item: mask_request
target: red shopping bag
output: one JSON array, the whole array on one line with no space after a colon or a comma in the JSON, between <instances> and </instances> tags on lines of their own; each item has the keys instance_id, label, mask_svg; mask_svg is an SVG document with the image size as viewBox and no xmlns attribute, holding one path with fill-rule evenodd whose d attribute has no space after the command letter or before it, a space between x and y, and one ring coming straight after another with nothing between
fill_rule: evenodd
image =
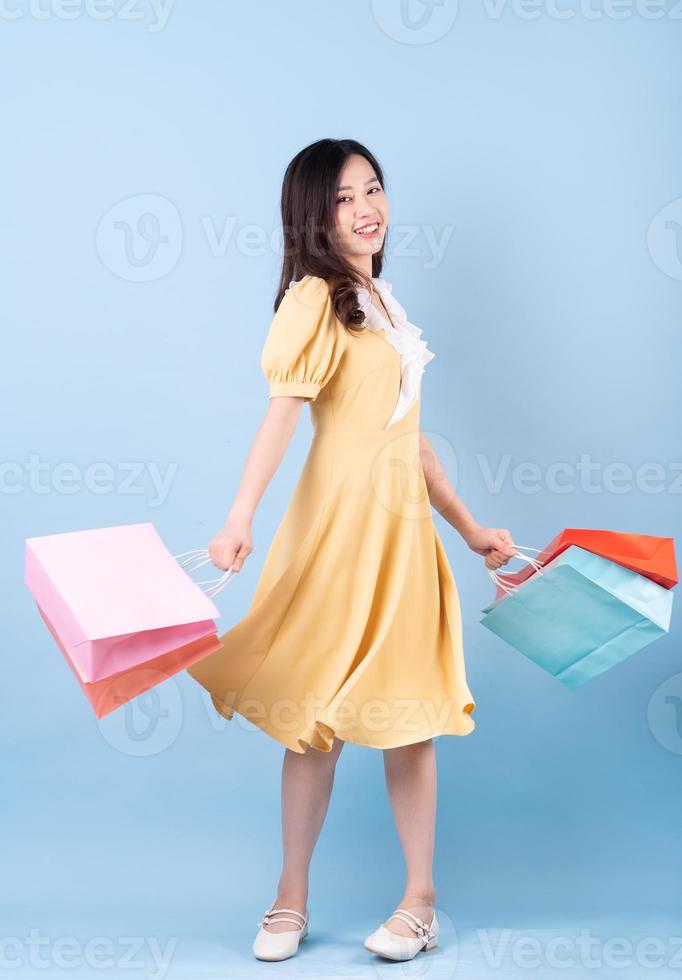
<instances>
[{"instance_id":1,"label":"red shopping bag","mask_svg":"<svg viewBox=\"0 0 682 980\"><path fill-rule=\"evenodd\" d=\"M562 531L542 550L534 557L544 566L571 545L575 545L639 573L668 589L677 584L678 580L673 538L597 529L567 528ZM536 572L534 567L529 565L514 573L503 573L505 583L518 586ZM498 585L496 599L506 594Z\"/></svg>"},{"instance_id":2,"label":"red shopping bag","mask_svg":"<svg viewBox=\"0 0 682 980\"><path fill-rule=\"evenodd\" d=\"M98 719L103 717L122 705L219 649L222 644L216 633L196 639L164 654L99 680L89 682L83 679L61 640L56 630L41 607L37 604L39 612L92 707Z\"/></svg>"}]
</instances>

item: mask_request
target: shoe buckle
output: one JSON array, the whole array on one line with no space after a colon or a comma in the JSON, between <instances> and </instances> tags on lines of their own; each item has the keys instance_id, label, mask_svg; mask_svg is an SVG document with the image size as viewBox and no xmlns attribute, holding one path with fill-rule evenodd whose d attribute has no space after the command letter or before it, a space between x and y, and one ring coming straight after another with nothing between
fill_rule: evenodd
<instances>
[{"instance_id":1,"label":"shoe buckle","mask_svg":"<svg viewBox=\"0 0 682 980\"><path fill-rule=\"evenodd\" d=\"M416 933L418 938L428 943L436 934L434 929L422 919L412 913L408 912L410 919L408 923Z\"/></svg>"},{"instance_id":2,"label":"shoe buckle","mask_svg":"<svg viewBox=\"0 0 682 980\"><path fill-rule=\"evenodd\" d=\"M435 937L436 933L434 929L418 916L408 910L399 908L393 913L404 920L416 934L419 939L427 943Z\"/></svg>"}]
</instances>

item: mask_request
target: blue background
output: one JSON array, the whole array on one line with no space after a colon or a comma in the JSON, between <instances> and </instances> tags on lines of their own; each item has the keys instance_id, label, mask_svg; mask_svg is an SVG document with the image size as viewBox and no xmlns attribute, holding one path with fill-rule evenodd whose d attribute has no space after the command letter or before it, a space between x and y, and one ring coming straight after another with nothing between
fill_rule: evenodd
<instances>
[{"instance_id":1,"label":"blue background","mask_svg":"<svg viewBox=\"0 0 682 980\"><path fill-rule=\"evenodd\" d=\"M384 275L436 354L423 378L422 422L460 495L481 523L509 528L518 543L541 548L566 525L680 536L680 369L681 357L680 12L666 2L654 17L644 4L538 4L413 6L411 27L397 2L241 4L179 0L159 14L147 0L97 20L87 3L17 2L3 6L0 61L5 97L1 208L4 312L2 497L4 682L2 686L2 939L13 939L14 976L62 975L57 940L108 937L116 949L113 965L94 970L82 955L71 976L245 976L271 968L252 959L249 947L262 911L274 896L280 863L279 780L283 747L244 720L217 717L201 688L185 673L99 723L55 647L22 580L25 536L151 520L173 552L204 547L223 522L268 396L257 358L270 320L279 271L278 203L284 167L299 149L320 137L353 137L367 144L385 166L391 218ZM474 734L436 739L439 764L436 882L444 942L412 966L414 975L529 975L507 948L501 969L486 962L484 938L539 936L543 977L584 975L547 962L549 940L587 928L600 937L657 937L665 948L656 977L672 975L675 936L680 936L682 761L680 626L674 611L672 633L578 691L570 691L478 624L493 589L481 558L436 514L461 595L469 683L477 701ZM384 787L381 752L348 744L341 755L330 810L312 863L310 944L278 970L291 976L374 976L388 968L362 949L361 940L396 907L404 866ZM307 412L255 518L253 555L217 600L225 628L246 611L268 546L299 473L312 431ZM175 944L168 972L153 972L147 938ZM46 938L47 971L34 966L27 937L33 928ZM138 970L125 968L121 937L139 937ZM582 481L578 463L587 456L595 467L589 485ZM613 975L648 976L641 964ZM154 486L154 471L168 475L165 490Z\"/></svg>"}]
</instances>

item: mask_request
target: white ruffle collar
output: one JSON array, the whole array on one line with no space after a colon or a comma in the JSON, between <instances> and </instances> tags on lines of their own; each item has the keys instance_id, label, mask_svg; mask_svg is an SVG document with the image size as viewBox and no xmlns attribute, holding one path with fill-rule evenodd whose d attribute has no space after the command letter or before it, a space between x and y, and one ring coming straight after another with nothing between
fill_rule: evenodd
<instances>
[{"instance_id":1,"label":"white ruffle collar","mask_svg":"<svg viewBox=\"0 0 682 980\"><path fill-rule=\"evenodd\" d=\"M393 295L392 284L380 277L373 277L372 282L388 312L394 325L388 324L383 316L371 301L369 292L364 286L356 285L359 306L365 314L364 326L371 331L383 331L388 342L399 352L401 359L401 381L399 395L392 415L385 427L386 429L400 420L416 402L419 391L419 381L425 366L435 355L421 338L422 330L408 320L406 312ZM289 285L290 288L301 280L292 280Z\"/></svg>"},{"instance_id":2,"label":"white ruffle collar","mask_svg":"<svg viewBox=\"0 0 682 980\"><path fill-rule=\"evenodd\" d=\"M365 315L365 326L372 331L383 330L386 338L401 355L401 380L400 391L394 411L386 427L387 428L403 418L416 401L419 393L419 381L425 366L435 355L421 338L422 330L408 320L406 312L392 293L392 284L377 276L372 281L395 326L390 326L371 301L369 291L363 286L357 286L358 301Z\"/></svg>"}]
</instances>

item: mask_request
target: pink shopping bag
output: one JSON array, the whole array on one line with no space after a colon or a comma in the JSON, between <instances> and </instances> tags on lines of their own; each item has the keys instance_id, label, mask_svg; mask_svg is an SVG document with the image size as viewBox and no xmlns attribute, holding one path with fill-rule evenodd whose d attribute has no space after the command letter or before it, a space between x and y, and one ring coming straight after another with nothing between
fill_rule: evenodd
<instances>
[{"instance_id":1,"label":"pink shopping bag","mask_svg":"<svg viewBox=\"0 0 682 980\"><path fill-rule=\"evenodd\" d=\"M221 615L209 596L192 579L166 547L152 523L143 523L56 534L26 539L25 582L43 613L59 638L81 680L91 683L132 668L192 642L216 634L214 618ZM220 582L220 587L233 572L229 570Z\"/></svg>"},{"instance_id":2,"label":"pink shopping bag","mask_svg":"<svg viewBox=\"0 0 682 980\"><path fill-rule=\"evenodd\" d=\"M177 673L219 649L221 643L216 633L194 640L176 649L141 664L94 682L84 681L75 666L52 624L39 605L38 610L92 707L97 718L101 718Z\"/></svg>"}]
</instances>

